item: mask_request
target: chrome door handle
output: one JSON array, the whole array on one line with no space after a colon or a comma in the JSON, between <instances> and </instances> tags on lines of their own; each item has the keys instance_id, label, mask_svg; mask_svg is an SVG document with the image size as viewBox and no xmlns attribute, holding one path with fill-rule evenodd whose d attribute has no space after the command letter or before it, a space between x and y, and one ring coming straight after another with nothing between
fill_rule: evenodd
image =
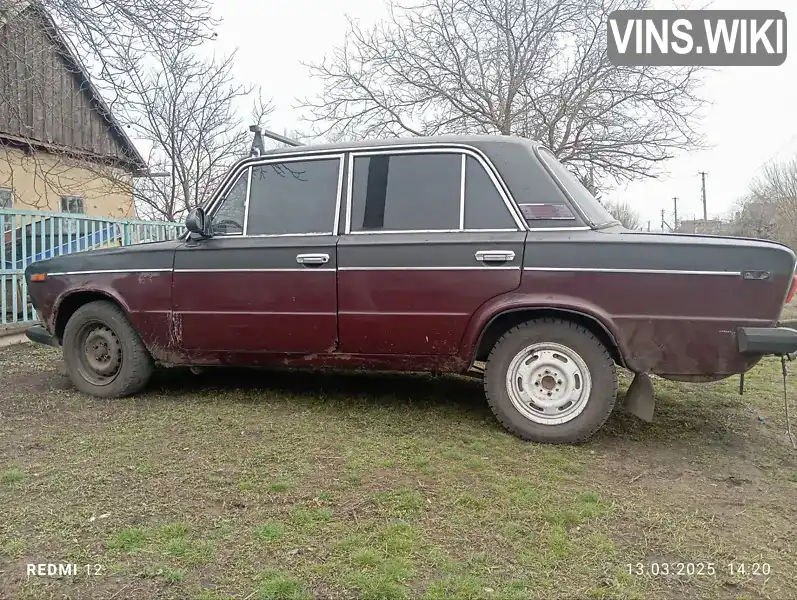
<instances>
[{"instance_id":1,"label":"chrome door handle","mask_svg":"<svg viewBox=\"0 0 797 600\"><path fill-rule=\"evenodd\" d=\"M328 254L299 254L296 258L297 263L307 265L315 265L326 264L330 258Z\"/></svg>"},{"instance_id":2,"label":"chrome door handle","mask_svg":"<svg viewBox=\"0 0 797 600\"><path fill-rule=\"evenodd\" d=\"M505 262L514 260L515 256L514 252L510 250L496 250L494 251L478 251L475 253L475 257L478 261L485 262Z\"/></svg>"}]
</instances>

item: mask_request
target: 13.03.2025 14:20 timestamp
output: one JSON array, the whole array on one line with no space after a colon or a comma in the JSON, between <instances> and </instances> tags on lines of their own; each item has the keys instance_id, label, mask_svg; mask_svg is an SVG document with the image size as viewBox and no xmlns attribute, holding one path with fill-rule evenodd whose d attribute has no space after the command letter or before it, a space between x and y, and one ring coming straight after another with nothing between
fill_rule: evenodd
<instances>
[{"instance_id":1,"label":"13.03.2025 14:20 timestamp","mask_svg":"<svg viewBox=\"0 0 797 600\"><path fill-rule=\"evenodd\" d=\"M771 572L771 564L764 562L727 562L723 563L705 562L639 562L635 563L626 563L628 574L640 576L714 576L720 573L730 575L769 576Z\"/></svg>"}]
</instances>

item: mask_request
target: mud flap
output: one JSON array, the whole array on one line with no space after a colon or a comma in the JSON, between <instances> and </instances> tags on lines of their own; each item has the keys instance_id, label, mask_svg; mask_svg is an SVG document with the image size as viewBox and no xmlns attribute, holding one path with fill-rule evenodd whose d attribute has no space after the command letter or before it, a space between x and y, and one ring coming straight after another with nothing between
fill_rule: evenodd
<instances>
[{"instance_id":1,"label":"mud flap","mask_svg":"<svg viewBox=\"0 0 797 600\"><path fill-rule=\"evenodd\" d=\"M634 379L629 387L625 397L623 407L625 411L633 415L646 422L652 422L655 405L655 400L652 382L648 374L644 373L635 373Z\"/></svg>"}]
</instances>

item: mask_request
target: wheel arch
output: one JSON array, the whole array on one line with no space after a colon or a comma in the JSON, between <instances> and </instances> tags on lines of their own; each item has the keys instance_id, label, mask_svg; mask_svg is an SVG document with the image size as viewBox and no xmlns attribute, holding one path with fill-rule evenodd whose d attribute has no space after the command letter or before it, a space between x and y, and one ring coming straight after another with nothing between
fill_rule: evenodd
<instances>
[{"instance_id":1,"label":"wheel arch","mask_svg":"<svg viewBox=\"0 0 797 600\"><path fill-rule=\"evenodd\" d=\"M79 308L91 302L101 300L109 301L120 308L129 316L129 311L127 306L123 302L113 295L106 291L95 289L87 289L85 290L72 290L64 294L56 303L53 320L53 332L55 336L59 341L63 342L63 337L67 322Z\"/></svg>"},{"instance_id":2,"label":"wheel arch","mask_svg":"<svg viewBox=\"0 0 797 600\"><path fill-rule=\"evenodd\" d=\"M484 361L492 348L501 336L512 328L523 322L534 319L547 317L563 319L579 324L596 336L608 349L614 361L623 368L627 366L624 356L616 337L611 330L603 321L594 315L576 309L548 306L519 306L505 309L492 316L482 328L471 351L470 364L476 361Z\"/></svg>"}]
</instances>

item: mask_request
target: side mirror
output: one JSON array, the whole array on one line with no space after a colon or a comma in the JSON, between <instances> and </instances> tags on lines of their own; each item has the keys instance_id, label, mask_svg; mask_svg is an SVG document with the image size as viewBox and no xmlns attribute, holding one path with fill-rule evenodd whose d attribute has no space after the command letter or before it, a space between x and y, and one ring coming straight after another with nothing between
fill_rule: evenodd
<instances>
[{"instance_id":1,"label":"side mirror","mask_svg":"<svg viewBox=\"0 0 797 600\"><path fill-rule=\"evenodd\" d=\"M206 215L204 209L200 207L197 207L190 210L185 221L185 228L191 233L204 237L209 237L206 231Z\"/></svg>"}]
</instances>

